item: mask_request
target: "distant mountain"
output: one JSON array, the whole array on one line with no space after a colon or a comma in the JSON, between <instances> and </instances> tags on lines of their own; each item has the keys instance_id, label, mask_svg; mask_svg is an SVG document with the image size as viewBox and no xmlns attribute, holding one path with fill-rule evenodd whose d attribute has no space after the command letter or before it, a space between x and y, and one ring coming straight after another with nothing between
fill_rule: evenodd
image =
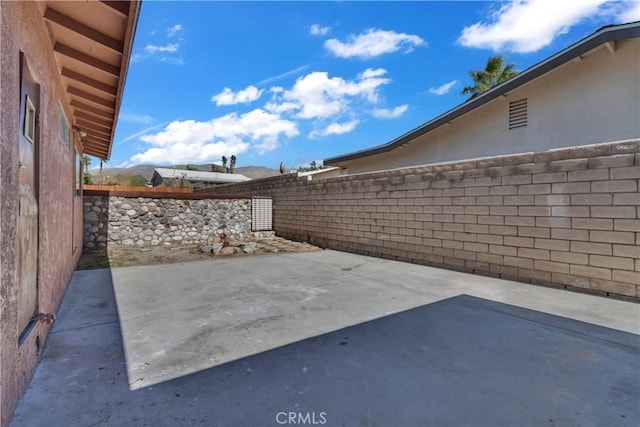
<instances>
[{"instance_id":1,"label":"distant mountain","mask_svg":"<svg viewBox=\"0 0 640 427\"><path fill-rule=\"evenodd\" d=\"M265 167L261 166L248 166L244 167L240 167L236 168L236 172L244 175L250 178L255 179L263 178L280 175L279 170Z\"/></svg>"},{"instance_id":2,"label":"distant mountain","mask_svg":"<svg viewBox=\"0 0 640 427\"><path fill-rule=\"evenodd\" d=\"M139 175L144 177L145 179L150 180L153 174L155 167L154 165L139 165L126 168L113 168L103 167L102 174L106 176L115 176L119 175L124 176L132 176ZM91 169L90 171L93 176L96 177L99 175L99 169Z\"/></svg>"},{"instance_id":3,"label":"distant mountain","mask_svg":"<svg viewBox=\"0 0 640 427\"><path fill-rule=\"evenodd\" d=\"M157 167L153 165L139 165L126 168L111 168L103 167L102 175L112 177L120 176L124 177L141 176L148 180L152 178L154 170ZM235 171L236 173L241 174L253 179L257 179L262 178L279 175L280 174L278 170L260 166L247 166L243 167L237 167ZM203 165L189 165L197 167L201 171L211 171L211 164L205 164ZM99 174L99 170L95 169L89 170L94 177L94 182L97 182L97 178ZM186 169L186 165L175 165L176 169ZM173 168L174 166L161 166Z\"/></svg>"}]
</instances>

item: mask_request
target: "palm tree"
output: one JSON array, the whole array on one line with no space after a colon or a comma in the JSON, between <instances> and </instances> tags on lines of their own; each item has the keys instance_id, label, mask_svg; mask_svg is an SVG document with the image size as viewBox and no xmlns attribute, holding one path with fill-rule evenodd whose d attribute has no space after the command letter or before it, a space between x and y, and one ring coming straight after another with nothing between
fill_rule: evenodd
<instances>
[{"instance_id":1,"label":"palm tree","mask_svg":"<svg viewBox=\"0 0 640 427\"><path fill-rule=\"evenodd\" d=\"M222 158L222 166L224 171L226 172L228 171L227 168L227 157L223 155Z\"/></svg>"},{"instance_id":2,"label":"palm tree","mask_svg":"<svg viewBox=\"0 0 640 427\"><path fill-rule=\"evenodd\" d=\"M230 158L230 168L229 172L233 174L235 169L236 163L236 156L234 155L233 154Z\"/></svg>"},{"instance_id":3,"label":"palm tree","mask_svg":"<svg viewBox=\"0 0 640 427\"><path fill-rule=\"evenodd\" d=\"M514 67L514 63L505 64L505 58L500 55L495 55L488 58L486 66L484 70L470 70L469 74L473 80L474 85L465 87L462 91L463 95L471 94L470 100L486 91L508 80L518 74Z\"/></svg>"},{"instance_id":4,"label":"palm tree","mask_svg":"<svg viewBox=\"0 0 640 427\"><path fill-rule=\"evenodd\" d=\"M84 184L92 184L92 177L90 173L88 171L88 167L91 163L91 158L87 155L86 154L82 156L81 161L83 165L84 172L83 174L83 178Z\"/></svg>"},{"instance_id":5,"label":"palm tree","mask_svg":"<svg viewBox=\"0 0 640 427\"><path fill-rule=\"evenodd\" d=\"M106 160L100 159L99 171L100 181L101 185L104 181L104 178L102 172L103 174L103 164L108 162Z\"/></svg>"}]
</instances>

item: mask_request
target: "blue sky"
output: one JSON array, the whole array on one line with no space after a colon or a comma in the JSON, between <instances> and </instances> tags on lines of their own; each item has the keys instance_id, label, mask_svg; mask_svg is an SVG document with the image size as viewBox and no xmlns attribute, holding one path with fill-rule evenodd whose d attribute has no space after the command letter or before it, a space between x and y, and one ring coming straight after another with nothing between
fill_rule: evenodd
<instances>
[{"instance_id":1,"label":"blue sky","mask_svg":"<svg viewBox=\"0 0 640 427\"><path fill-rule=\"evenodd\" d=\"M575 0L525 0L513 2L450 1L372 2L171 2L145 1L142 7L109 166L220 163L221 156L237 155L237 166L259 165L276 168L282 160L290 168L388 142L465 101L460 92L464 86L472 84L467 71L484 68L488 55L501 53L521 71L594 32L603 25L640 20L640 3L633 1Z\"/></svg>"}]
</instances>

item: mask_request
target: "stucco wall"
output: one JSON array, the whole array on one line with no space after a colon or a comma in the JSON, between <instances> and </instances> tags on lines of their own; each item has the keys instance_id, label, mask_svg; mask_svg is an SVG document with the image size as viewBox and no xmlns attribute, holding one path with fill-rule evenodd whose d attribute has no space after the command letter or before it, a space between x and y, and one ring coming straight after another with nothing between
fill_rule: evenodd
<instances>
[{"instance_id":1,"label":"stucco wall","mask_svg":"<svg viewBox=\"0 0 640 427\"><path fill-rule=\"evenodd\" d=\"M0 232L2 253L0 268L0 425L7 426L14 408L34 368L40 351L46 340L50 325L42 322L36 324L22 343L18 344L17 317L17 289L18 159L18 138L20 74L20 51L24 52L32 73L40 85L40 123L39 224L38 308L40 312L50 313L56 311L81 252L82 236L82 199L73 195L74 179L73 172L74 152L63 145L58 137L58 102L62 101L70 117L48 33L39 5L33 2L2 2L0 61L2 80L0 87L0 164Z\"/></svg>"},{"instance_id":2,"label":"stucco wall","mask_svg":"<svg viewBox=\"0 0 640 427\"><path fill-rule=\"evenodd\" d=\"M640 139L621 143L593 145L451 163L340 177L317 181L305 181L294 174L203 190L208 193L245 193L274 197L274 229L279 236L312 243L335 249L529 282L637 298L640 282Z\"/></svg>"},{"instance_id":3,"label":"stucco wall","mask_svg":"<svg viewBox=\"0 0 640 427\"><path fill-rule=\"evenodd\" d=\"M115 196L84 196L84 246L88 251L103 248L111 245L139 247L152 246L165 246L191 244L208 244L218 242L221 234L225 233L234 240L245 240L251 235L251 199L212 199L194 200L175 198L120 197Z\"/></svg>"},{"instance_id":4,"label":"stucco wall","mask_svg":"<svg viewBox=\"0 0 640 427\"><path fill-rule=\"evenodd\" d=\"M609 141L623 140L640 137L640 126L638 122L640 115L640 62L640 40L634 39L617 43L613 55L604 45L584 55L582 60L568 63L489 103L411 142L408 146L385 153L347 162L340 165L348 168L349 174L497 155L511 154L526 151L536 151ZM528 126L508 130L508 115L509 103L524 98L528 99Z\"/></svg>"}]
</instances>

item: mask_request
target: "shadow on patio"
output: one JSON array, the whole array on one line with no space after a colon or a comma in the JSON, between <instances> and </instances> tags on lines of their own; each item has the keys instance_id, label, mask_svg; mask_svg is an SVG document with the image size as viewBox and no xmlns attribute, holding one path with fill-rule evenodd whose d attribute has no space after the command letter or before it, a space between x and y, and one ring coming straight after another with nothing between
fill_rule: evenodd
<instances>
[{"instance_id":1,"label":"shadow on patio","mask_svg":"<svg viewBox=\"0 0 640 427\"><path fill-rule=\"evenodd\" d=\"M311 420L328 425L639 425L639 335L458 293L453 280L445 277L461 274L447 271L437 281L452 294L446 297L429 290L425 267L407 266L407 276L391 275L401 282L393 290L380 272L373 275L383 262L387 269L405 264L329 252L268 257L131 269L80 271L73 278L39 366L15 414L12 426L114 425L280 425L293 412L298 421ZM533 294L569 295L579 300L593 298L595 312L603 301L633 312L635 304L517 284ZM179 276L196 288L223 275L228 278L219 290L184 297L184 284L173 280ZM270 263L274 269L261 275L262 282L247 280L249 264L259 268L262 263ZM230 310L241 317L242 307L247 318L224 322ZM270 326L260 320L279 312L282 316ZM157 277L165 276L164 290L152 287ZM252 317L258 328L236 327ZM323 309L326 323L309 322ZM199 326L208 314L215 322L207 326ZM151 342L138 339L141 330L152 337ZM359 302L347 298L357 291L362 295ZM319 274L325 275L317 284L307 281ZM164 357L151 354L161 348ZM245 270L244 282L237 275ZM425 290L418 292L420 279Z\"/></svg>"}]
</instances>

